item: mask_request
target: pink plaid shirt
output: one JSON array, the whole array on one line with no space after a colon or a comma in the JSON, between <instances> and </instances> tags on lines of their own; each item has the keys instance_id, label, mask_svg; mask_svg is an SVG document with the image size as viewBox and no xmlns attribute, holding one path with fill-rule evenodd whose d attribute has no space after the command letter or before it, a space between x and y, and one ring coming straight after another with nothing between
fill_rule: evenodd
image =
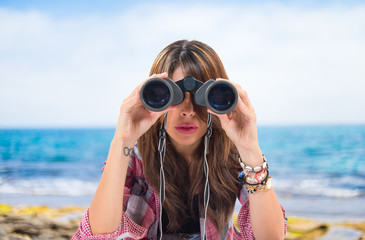
<instances>
[{"instance_id":1,"label":"pink plaid shirt","mask_svg":"<svg viewBox=\"0 0 365 240\"><path fill-rule=\"evenodd\" d=\"M124 191L124 198L123 205L124 209L121 221L117 229L111 233L100 235L92 235L89 220L89 208L85 213L81 221L78 229L70 240L85 240L83 239L93 240L146 239L157 240L158 225L160 209L159 195L148 184L144 176L141 157L139 156L137 147L135 145L134 150L134 155L130 158ZM238 215L239 233L235 228L233 224L233 217L226 225L224 230L220 235L214 223L207 216L206 231L207 240L225 239L229 240L254 239L250 218L248 194L244 185L240 192L239 200L242 205ZM202 228L204 215L200 212L200 227ZM287 226L287 219L285 215L285 211L283 208L283 216L285 219L285 233Z\"/></svg>"}]
</instances>

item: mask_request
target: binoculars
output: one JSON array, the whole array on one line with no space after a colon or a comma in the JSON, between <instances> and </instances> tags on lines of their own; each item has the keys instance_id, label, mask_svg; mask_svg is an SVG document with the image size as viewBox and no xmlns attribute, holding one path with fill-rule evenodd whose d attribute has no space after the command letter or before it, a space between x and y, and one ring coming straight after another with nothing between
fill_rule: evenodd
<instances>
[{"instance_id":1,"label":"binoculars","mask_svg":"<svg viewBox=\"0 0 365 240\"><path fill-rule=\"evenodd\" d=\"M229 82L221 80L215 80L211 79L204 83L191 76L187 76L176 82L175 82L168 78L153 78L146 81L141 88L140 94L140 98L144 106L148 109L155 112L162 111L172 105L177 105L184 101L185 92L190 92L193 102L198 105L203 106L218 114L225 114L231 112L237 104L238 98L238 94L236 88Z\"/></svg>"}]
</instances>

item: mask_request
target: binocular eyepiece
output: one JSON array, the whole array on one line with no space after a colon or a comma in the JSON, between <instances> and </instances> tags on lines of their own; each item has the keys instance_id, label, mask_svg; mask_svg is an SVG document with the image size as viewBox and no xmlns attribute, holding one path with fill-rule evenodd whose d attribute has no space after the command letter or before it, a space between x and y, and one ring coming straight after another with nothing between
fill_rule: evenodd
<instances>
[{"instance_id":1,"label":"binocular eyepiece","mask_svg":"<svg viewBox=\"0 0 365 240\"><path fill-rule=\"evenodd\" d=\"M229 82L221 80L215 80L211 79L204 83L191 76L187 76L180 80L175 82L168 78L153 78L146 81L141 88L140 94L140 98L144 106L148 109L155 112L162 111L172 105L178 105L184 100L185 92L190 92L193 102L198 105L203 106L218 114L225 114L231 112L237 104L238 98L238 94L236 88Z\"/></svg>"}]
</instances>

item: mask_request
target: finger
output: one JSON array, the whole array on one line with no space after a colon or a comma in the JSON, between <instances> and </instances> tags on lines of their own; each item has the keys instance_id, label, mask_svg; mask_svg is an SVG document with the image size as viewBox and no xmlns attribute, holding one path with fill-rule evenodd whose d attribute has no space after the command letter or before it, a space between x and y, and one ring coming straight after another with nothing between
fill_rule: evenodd
<instances>
[{"instance_id":1,"label":"finger","mask_svg":"<svg viewBox=\"0 0 365 240\"><path fill-rule=\"evenodd\" d=\"M168 77L168 73L167 72L164 72L160 73L151 75L150 79L151 78L154 78L152 77L157 78L167 78Z\"/></svg>"},{"instance_id":2,"label":"finger","mask_svg":"<svg viewBox=\"0 0 365 240\"><path fill-rule=\"evenodd\" d=\"M130 96L124 99L121 106L124 109L128 112L131 112L136 109L141 109L139 108L143 105L141 100L140 100L139 96L135 95L131 96Z\"/></svg>"},{"instance_id":3,"label":"finger","mask_svg":"<svg viewBox=\"0 0 365 240\"><path fill-rule=\"evenodd\" d=\"M139 96L140 94L140 90L144 83L153 78L166 78L168 77L168 73L166 72L162 72L164 73L154 74L153 74L149 77L143 81L134 89L133 93Z\"/></svg>"},{"instance_id":4,"label":"finger","mask_svg":"<svg viewBox=\"0 0 365 240\"><path fill-rule=\"evenodd\" d=\"M166 113L167 112L173 111L178 107L175 105L170 105L169 107L161 111L157 112L159 115L162 115ZM148 110L151 112L154 112L152 111Z\"/></svg>"},{"instance_id":5,"label":"finger","mask_svg":"<svg viewBox=\"0 0 365 240\"><path fill-rule=\"evenodd\" d=\"M166 109L162 111L157 112L151 111L147 109L145 110L148 110L152 116L153 119L155 120L160 119L162 122L163 118L160 118L167 112L174 111L176 108L176 106L172 106L172 105L170 106Z\"/></svg>"},{"instance_id":6,"label":"finger","mask_svg":"<svg viewBox=\"0 0 365 240\"><path fill-rule=\"evenodd\" d=\"M138 86L140 87L147 81L153 78L167 78L168 76L167 72L162 72L164 73L154 74L153 74L141 82Z\"/></svg>"},{"instance_id":7,"label":"finger","mask_svg":"<svg viewBox=\"0 0 365 240\"><path fill-rule=\"evenodd\" d=\"M239 94L239 96L247 107L252 108L252 105L250 100L246 91L244 91L240 86L237 90Z\"/></svg>"},{"instance_id":8,"label":"finger","mask_svg":"<svg viewBox=\"0 0 365 240\"><path fill-rule=\"evenodd\" d=\"M239 99L235 108L236 109L240 110L238 111L241 112L246 115L247 114L249 114L249 107L244 103L242 99Z\"/></svg>"}]
</instances>

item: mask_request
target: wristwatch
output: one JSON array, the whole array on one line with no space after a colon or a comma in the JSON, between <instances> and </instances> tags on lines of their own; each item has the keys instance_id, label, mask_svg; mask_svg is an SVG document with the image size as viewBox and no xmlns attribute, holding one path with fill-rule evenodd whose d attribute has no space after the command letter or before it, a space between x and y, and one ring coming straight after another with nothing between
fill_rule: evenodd
<instances>
[{"instance_id":1,"label":"wristwatch","mask_svg":"<svg viewBox=\"0 0 365 240\"><path fill-rule=\"evenodd\" d=\"M262 190L266 190L271 189L272 185L272 179L270 176L264 185L263 184L264 189Z\"/></svg>"}]
</instances>

